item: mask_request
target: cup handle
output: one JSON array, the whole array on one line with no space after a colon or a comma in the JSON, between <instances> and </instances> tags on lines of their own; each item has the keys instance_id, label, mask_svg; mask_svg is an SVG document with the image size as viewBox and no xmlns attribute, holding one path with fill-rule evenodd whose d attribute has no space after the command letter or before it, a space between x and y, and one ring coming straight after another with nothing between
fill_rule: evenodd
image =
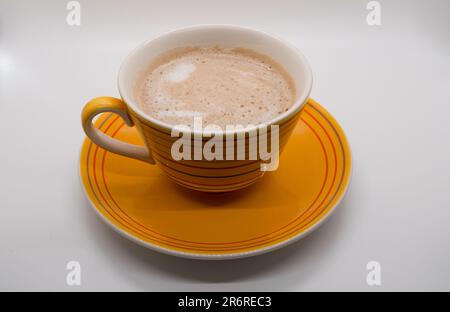
<instances>
[{"instance_id":1,"label":"cup handle","mask_svg":"<svg viewBox=\"0 0 450 312\"><path fill-rule=\"evenodd\" d=\"M124 120L125 124L131 127L134 124L129 115L125 103L119 99L111 97L100 97L90 100L84 107L82 113L82 123L83 129L91 141L102 148L114 153L128 157L138 159L152 164L156 164L148 148L120 141L105 134L95 127L92 121L95 116L102 113L109 112L116 113Z\"/></svg>"}]
</instances>

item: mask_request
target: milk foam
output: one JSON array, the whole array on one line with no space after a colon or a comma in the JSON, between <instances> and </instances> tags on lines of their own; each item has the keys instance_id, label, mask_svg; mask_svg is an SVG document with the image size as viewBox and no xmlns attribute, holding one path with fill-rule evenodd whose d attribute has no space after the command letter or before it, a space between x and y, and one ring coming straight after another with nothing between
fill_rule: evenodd
<instances>
[{"instance_id":1,"label":"milk foam","mask_svg":"<svg viewBox=\"0 0 450 312\"><path fill-rule=\"evenodd\" d=\"M196 65L192 63L180 63L182 64L177 64L171 69L167 75L167 79L171 82L180 82L188 78L190 74L196 70Z\"/></svg>"},{"instance_id":2,"label":"milk foam","mask_svg":"<svg viewBox=\"0 0 450 312\"><path fill-rule=\"evenodd\" d=\"M281 66L269 58L252 51L240 49L227 49L215 47L197 47L191 48L179 49L165 53L154 63L150 67L137 90L138 100L144 112L164 122L175 125L180 124L186 124L191 125L195 116L203 116L203 124L216 124L222 127L239 124L244 125L251 124L255 125L267 122L290 108L295 100L295 88L291 78Z\"/></svg>"}]
</instances>

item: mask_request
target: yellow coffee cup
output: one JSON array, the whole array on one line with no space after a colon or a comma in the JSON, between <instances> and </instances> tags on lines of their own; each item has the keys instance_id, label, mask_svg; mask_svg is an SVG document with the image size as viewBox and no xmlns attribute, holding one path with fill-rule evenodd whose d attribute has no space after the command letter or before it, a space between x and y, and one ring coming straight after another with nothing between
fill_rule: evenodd
<instances>
[{"instance_id":1,"label":"yellow coffee cup","mask_svg":"<svg viewBox=\"0 0 450 312\"><path fill-rule=\"evenodd\" d=\"M119 71L118 84L121 99L110 97L98 97L87 103L82 111L82 126L87 136L97 145L111 152L157 165L166 173L168 177L178 184L191 189L208 192L222 192L240 189L253 184L264 175L267 161L264 157L260 157L260 143L256 145L255 158L250 155L252 139L256 136L260 139L263 135L270 142L277 138L277 152L283 149L299 117L300 112L307 101L312 87L312 72L304 56L295 48L284 41L262 32L241 27L217 25L206 25L185 28L168 33L140 45L125 59ZM293 79L296 87L296 99L290 109L264 124L251 129L247 128L223 133L225 150L233 146L232 156L237 154L239 145L245 147L244 157L221 157L224 159L174 159L172 149L175 142L181 138L174 136L174 126L162 122L143 112L136 100L135 90L137 83L153 60L163 53L176 48L199 45L216 45L233 46L253 50L270 57L285 68ZM139 146L123 142L110 137L93 126L94 116L107 112L117 113L129 127L135 126L142 138L146 146ZM201 148L213 137L211 133L197 131L194 127L188 137L193 146L196 141Z\"/></svg>"}]
</instances>

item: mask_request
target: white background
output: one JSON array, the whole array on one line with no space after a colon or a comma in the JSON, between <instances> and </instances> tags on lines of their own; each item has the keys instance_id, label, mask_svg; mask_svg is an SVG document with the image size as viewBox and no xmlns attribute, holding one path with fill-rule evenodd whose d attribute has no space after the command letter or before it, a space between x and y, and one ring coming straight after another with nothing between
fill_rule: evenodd
<instances>
[{"instance_id":1,"label":"white background","mask_svg":"<svg viewBox=\"0 0 450 312\"><path fill-rule=\"evenodd\" d=\"M81 1L81 26L71 27L66 24L66 1L0 1L0 290L178 290L182 291L255 290L362 290L450 290L450 1L381 1L382 26L367 26L366 0L316 1L170 1ZM84 137L80 124L80 114L83 104L95 96L106 95L117 96L116 79L119 65L130 50L143 41L175 28L202 23L224 23L252 27L283 37L302 50L311 63L315 79L312 97L327 108L343 126L352 148L354 163L353 179L348 194L334 216L320 229L304 240L274 253L242 260L219 262L194 261L174 258L149 251L120 237L100 221L90 207L82 192L78 177L79 150ZM71 260L80 261L82 269L82 284L79 288L66 286L66 263ZM382 287L369 287L366 283L366 263L372 260L380 261L382 270Z\"/></svg>"}]
</instances>

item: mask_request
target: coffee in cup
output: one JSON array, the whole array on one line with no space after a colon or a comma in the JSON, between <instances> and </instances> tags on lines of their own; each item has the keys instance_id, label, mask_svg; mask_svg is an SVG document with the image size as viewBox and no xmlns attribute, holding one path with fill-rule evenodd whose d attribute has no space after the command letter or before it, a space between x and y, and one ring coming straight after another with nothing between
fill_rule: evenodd
<instances>
[{"instance_id":1,"label":"coffee in cup","mask_svg":"<svg viewBox=\"0 0 450 312\"><path fill-rule=\"evenodd\" d=\"M212 46L182 47L163 53L152 62L137 86L136 91L138 102L144 112L153 117L168 124L175 125L183 124L191 127L194 117L201 117L204 124L215 124L225 129L226 125L258 125L269 121L286 111L291 107L296 97L293 79L282 66L268 56L249 49L234 47L225 47Z\"/></svg>"}]
</instances>

